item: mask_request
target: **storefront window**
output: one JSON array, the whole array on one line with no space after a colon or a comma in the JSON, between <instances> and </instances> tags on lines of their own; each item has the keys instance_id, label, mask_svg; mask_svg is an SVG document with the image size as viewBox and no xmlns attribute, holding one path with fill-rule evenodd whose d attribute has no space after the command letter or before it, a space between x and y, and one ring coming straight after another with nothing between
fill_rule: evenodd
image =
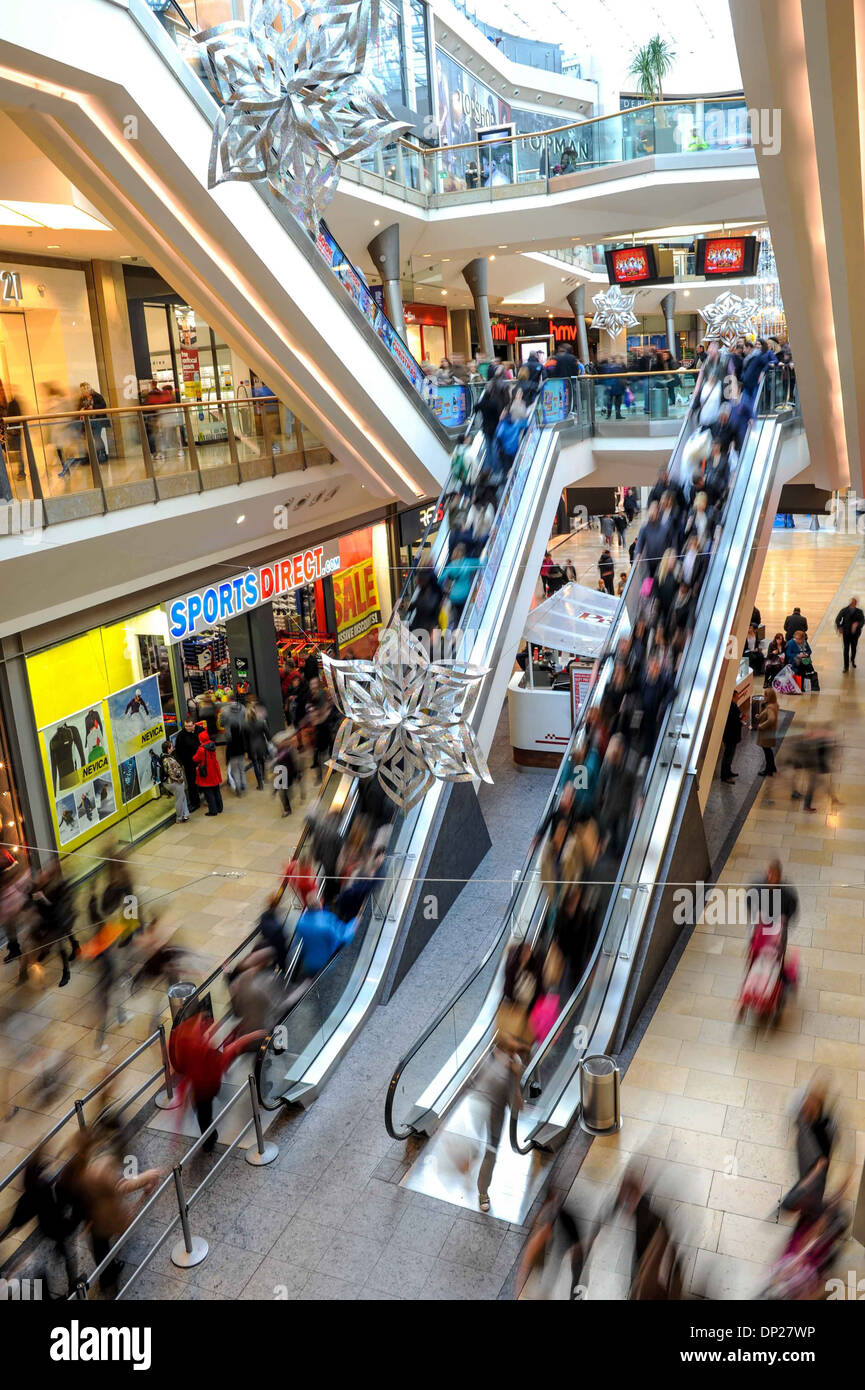
<instances>
[{"instance_id":1,"label":"storefront window","mask_svg":"<svg viewBox=\"0 0 865 1390\"><path fill-rule=\"evenodd\" d=\"M81 382L99 385L85 272L37 265L19 265L3 261L0 271L9 276L8 285L15 298L0 311L0 410L5 410L9 403L16 401L22 414L78 408Z\"/></svg>"},{"instance_id":2,"label":"storefront window","mask_svg":"<svg viewBox=\"0 0 865 1390\"><path fill-rule=\"evenodd\" d=\"M0 883L7 868L12 867L14 863L25 863L27 856L23 820L15 786L11 772L5 728L0 719L0 826Z\"/></svg>"},{"instance_id":3,"label":"storefront window","mask_svg":"<svg viewBox=\"0 0 865 1390\"><path fill-rule=\"evenodd\" d=\"M376 58L373 66L383 95L388 104L402 106L405 102L405 89L403 75L403 53L402 20L398 10L388 3L381 3Z\"/></svg>"},{"instance_id":4,"label":"storefront window","mask_svg":"<svg viewBox=\"0 0 865 1390\"><path fill-rule=\"evenodd\" d=\"M167 645L167 619L159 607L44 650L27 658L27 670L56 842L62 854L74 853L86 847L88 860L95 841L113 839L132 843L174 815L173 798L163 794L161 764L162 741L177 730L177 703Z\"/></svg>"}]
</instances>

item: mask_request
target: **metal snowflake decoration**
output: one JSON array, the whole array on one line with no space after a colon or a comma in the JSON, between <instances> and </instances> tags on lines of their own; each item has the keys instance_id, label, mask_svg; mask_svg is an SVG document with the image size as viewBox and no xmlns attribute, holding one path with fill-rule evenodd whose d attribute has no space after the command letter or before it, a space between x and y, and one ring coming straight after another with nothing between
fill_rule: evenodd
<instances>
[{"instance_id":1,"label":"metal snowflake decoration","mask_svg":"<svg viewBox=\"0 0 865 1390\"><path fill-rule=\"evenodd\" d=\"M624 294L618 285L614 285L607 291L594 295L592 301L595 306L595 313L590 327L604 330L612 337L618 336L624 328L635 325L639 322L633 311L635 294Z\"/></svg>"},{"instance_id":2,"label":"metal snowflake decoration","mask_svg":"<svg viewBox=\"0 0 865 1390\"><path fill-rule=\"evenodd\" d=\"M345 717L334 742L330 765L338 771L365 778L376 773L389 798L406 811L423 797L434 781L493 780L469 722L480 687L488 670L449 660L431 661L423 643L398 620L384 634L374 660L339 661L322 654L326 680L335 702Z\"/></svg>"},{"instance_id":3,"label":"metal snowflake decoration","mask_svg":"<svg viewBox=\"0 0 865 1390\"><path fill-rule=\"evenodd\" d=\"M351 158L408 130L408 123L396 121L367 70L367 52L377 42L380 0L319 0L296 18L289 0L250 0L249 22L228 22L196 34L222 107L214 125L207 187L230 181L265 181L314 237L322 214L336 191L339 160Z\"/></svg>"},{"instance_id":4,"label":"metal snowflake decoration","mask_svg":"<svg viewBox=\"0 0 865 1390\"><path fill-rule=\"evenodd\" d=\"M708 328L703 337L702 341L720 340L725 346L732 348L740 337L745 337L754 332L755 320L759 313L759 305L755 299L743 298L725 289L712 303L698 310Z\"/></svg>"}]
</instances>

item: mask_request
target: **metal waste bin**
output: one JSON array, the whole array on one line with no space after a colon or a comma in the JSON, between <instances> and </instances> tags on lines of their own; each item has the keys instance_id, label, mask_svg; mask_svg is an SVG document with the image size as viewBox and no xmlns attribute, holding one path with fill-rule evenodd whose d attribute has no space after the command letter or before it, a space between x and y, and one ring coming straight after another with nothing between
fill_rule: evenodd
<instances>
[{"instance_id":1,"label":"metal waste bin","mask_svg":"<svg viewBox=\"0 0 865 1390\"><path fill-rule=\"evenodd\" d=\"M193 983L180 981L168 987L168 997L172 1022L176 1019L181 1010L188 1000L196 991L196 987Z\"/></svg>"},{"instance_id":2,"label":"metal waste bin","mask_svg":"<svg viewBox=\"0 0 865 1390\"><path fill-rule=\"evenodd\" d=\"M650 392L650 419L665 419L669 417L669 397L666 385L652 385Z\"/></svg>"},{"instance_id":3,"label":"metal waste bin","mask_svg":"<svg viewBox=\"0 0 865 1390\"><path fill-rule=\"evenodd\" d=\"M758 730L759 726L759 718L765 703L765 697L763 693L759 693L751 696L750 705L750 727L752 731Z\"/></svg>"},{"instance_id":4,"label":"metal waste bin","mask_svg":"<svg viewBox=\"0 0 865 1390\"><path fill-rule=\"evenodd\" d=\"M580 1083L581 1099L580 1124L585 1131L594 1135L604 1135L617 1132L622 1126L620 1099L620 1071L614 1059L606 1055L598 1054L583 1058L580 1069Z\"/></svg>"}]
</instances>

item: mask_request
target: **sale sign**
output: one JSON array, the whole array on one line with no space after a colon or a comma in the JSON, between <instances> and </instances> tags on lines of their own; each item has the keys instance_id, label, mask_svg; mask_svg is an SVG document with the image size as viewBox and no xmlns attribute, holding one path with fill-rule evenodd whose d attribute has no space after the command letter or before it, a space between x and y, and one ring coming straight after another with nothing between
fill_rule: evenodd
<instances>
[{"instance_id":1,"label":"sale sign","mask_svg":"<svg viewBox=\"0 0 865 1390\"><path fill-rule=\"evenodd\" d=\"M373 558L369 556L356 564L333 574L332 579L338 639L340 651L381 624L382 619Z\"/></svg>"}]
</instances>

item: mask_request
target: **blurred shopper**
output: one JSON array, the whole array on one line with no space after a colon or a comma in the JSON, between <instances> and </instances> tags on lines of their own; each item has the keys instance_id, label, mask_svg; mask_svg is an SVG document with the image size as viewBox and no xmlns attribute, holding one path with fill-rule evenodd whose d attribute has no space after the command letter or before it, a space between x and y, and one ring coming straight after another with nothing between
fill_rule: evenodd
<instances>
[{"instance_id":1,"label":"blurred shopper","mask_svg":"<svg viewBox=\"0 0 865 1390\"><path fill-rule=\"evenodd\" d=\"M186 784L182 766L175 756L175 750L171 740L167 738L162 745L162 767L164 783L174 797L176 823L183 823L189 820L189 813L186 794Z\"/></svg>"},{"instance_id":2,"label":"blurred shopper","mask_svg":"<svg viewBox=\"0 0 865 1390\"><path fill-rule=\"evenodd\" d=\"M198 732L196 728L195 718L188 712L182 727L177 733L174 740L174 756L182 767L186 786L187 808L190 814L196 811L202 803L196 779L196 769L194 758L199 746Z\"/></svg>"},{"instance_id":3,"label":"blurred shopper","mask_svg":"<svg viewBox=\"0 0 865 1390\"><path fill-rule=\"evenodd\" d=\"M193 759L196 769L196 785L203 793L208 806L205 817L211 817L223 813L223 804L221 790L222 776L214 742L206 729L199 732L198 739L199 747Z\"/></svg>"},{"instance_id":4,"label":"blurred shopper","mask_svg":"<svg viewBox=\"0 0 865 1390\"><path fill-rule=\"evenodd\" d=\"M257 790L263 790L265 766L272 746L266 707L257 701L248 711L245 733L248 755L256 780Z\"/></svg>"},{"instance_id":5,"label":"blurred shopper","mask_svg":"<svg viewBox=\"0 0 865 1390\"><path fill-rule=\"evenodd\" d=\"M850 600L847 606L839 611L835 621L835 627L842 637L843 649L843 672L847 673L851 664L856 670L856 654L859 640L865 620L865 615L858 605L858 599L854 596Z\"/></svg>"},{"instance_id":6,"label":"blurred shopper","mask_svg":"<svg viewBox=\"0 0 865 1390\"><path fill-rule=\"evenodd\" d=\"M181 1080L181 1094L189 1093L202 1135L209 1127L213 1118L213 1103L221 1088L224 1075L236 1058L263 1035L260 1031L240 1036L222 1046L216 1043L216 1036L221 1026L219 1021L214 1023L198 1012L174 1027L169 1044L170 1058ZM211 1153L219 1136L215 1129L204 1141L202 1152Z\"/></svg>"},{"instance_id":7,"label":"blurred shopper","mask_svg":"<svg viewBox=\"0 0 865 1390\"><path fill-rule=\"evenodd\" d=\"M89 1229L94 1261L97 1267L108 1257L112 1245L126 1229L134 1214L127 1204L127 1197L142 1192L144 1200L155 1189L162 1175L158 1169L148 1169L136 1176L124 1176L120 1162L112 1152L98 1150L96 1136L83 1130L75 1139L71 1156L63 1176L63 1188L75 1201ZM109 1262L98 1280L103 1298L113 1299L118 1293L122 1260L115 1258Z\"/></svg>"},{"instance_id":8,"label":"blurred shopper","mask_svg":"<svg viewBox=\"0 0 865 1390\"><path fill-rule=\"evenodd\" d=\"M733 785L738 775L733 769L733 760L742 736L742 722L739 710L735 700L731 700L722 735L722 744L721 781Z\"/></svg>"},{"instance_id":9,"label":"blurred shopper","mask_svg":"<svg viewBox=\"0 0 865 1390\"><path fill-rule=\"evenodd\" d=\"M759 715L757 744L763 749L764 766L757 775L772 777L776 775L775 749L778 736L778 724L779 710L777 693L769 686L764 693L763 704Z\"/></svg>"}]
</instances>

